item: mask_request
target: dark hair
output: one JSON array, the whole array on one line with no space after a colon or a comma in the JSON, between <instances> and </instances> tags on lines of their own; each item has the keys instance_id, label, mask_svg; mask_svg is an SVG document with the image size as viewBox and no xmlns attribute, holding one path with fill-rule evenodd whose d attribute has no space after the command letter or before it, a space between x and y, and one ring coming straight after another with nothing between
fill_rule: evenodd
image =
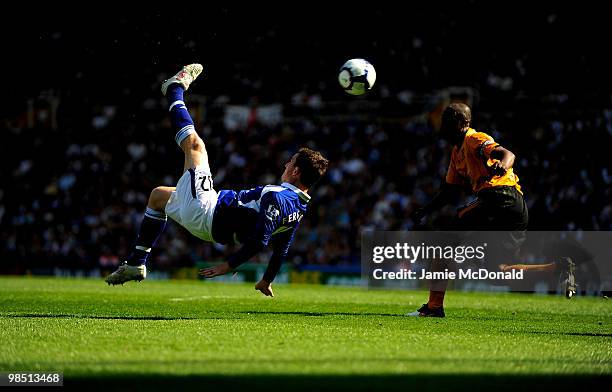
<instances>
[{"instance_id":1,"label":"dark hair","mask_svg":"<svg viewBox=\"0 0 612 392\"><path fill-rule=\"evenodd\" d=\"M470 126L471 122L471 110L468 105L461 103L451 103L444 111L443 116L443 120L451 123L461 129L462 128Z\"/></svg>"},{"instance_id":2,"label":"dark hair","mask_svg":"<svg viewBox=\"0 0 612 392\"><path fill-rule=\"evenodd\" d=\"M295 161L295 166L300 169L300 181L304 186L309 187L313 185L324 175L327 170L329 162L320 152L307 148L301 148L298 152Z\"/></svg>"}]
</instances>

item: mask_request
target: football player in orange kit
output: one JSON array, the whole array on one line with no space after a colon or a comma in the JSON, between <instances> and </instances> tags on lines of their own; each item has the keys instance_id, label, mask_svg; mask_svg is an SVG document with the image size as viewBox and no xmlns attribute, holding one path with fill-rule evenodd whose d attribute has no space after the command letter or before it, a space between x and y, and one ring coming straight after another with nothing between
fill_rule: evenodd
<instances>
[{"instance_id":1,"label":"football player in orange kit","mask_svg":"<svg viewBox=\"0 0 612 392\"><path fill-rule=\"evenodd\" d=\"M437 210L448 203L465 188L469 187L477 196L476 200L458 211L459 229L476 231L503 230L523 232L527 229L528 219L528 212L519 183L519 179L513 170L515 155L503 147L487 134L471 128L471 109L463 103L452 103L443 111L440 132L441 136L453 146L450 163L444 184L439 192L430 203L411 214L413 221L418 224L425 215ZM431 287L429 301L418 310L407 315L411 316L445 317L443 304L446 287L446 282Z\"/></svg>"}]
</instances>

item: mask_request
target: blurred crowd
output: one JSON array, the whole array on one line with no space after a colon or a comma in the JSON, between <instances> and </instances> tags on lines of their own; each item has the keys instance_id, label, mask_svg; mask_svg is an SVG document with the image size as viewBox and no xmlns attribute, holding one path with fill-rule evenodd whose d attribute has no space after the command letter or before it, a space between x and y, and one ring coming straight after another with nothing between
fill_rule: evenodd
<instances>
[{"instance_id":1,"label":"blurred crowd","mask_svg":"<svg viewBox=\"0 0 612 392\"><path fill-rule=\"evenodd\" d=\"M4 131L6 144L21 151L17 160L3 163L2 182L7 185L0 194L1 256L5 268L59 265L71 268L94 268L114 265L127 254L144 210L149 192L157 185L174 185L181 174L183 156L173 141L173 132L166 117L165 102L160 97L139 103L138 107L103 106L92 111L87 132L67 135L60 127L54 128L46 110L35 111L32 127L10 127ZM261 125L255 118L245 126L227 129L221 117L200 124L197 129L206 142L214 175L216 189L243 189L260 184L278 183L284 162L302 145L322 150L332 163L329 173L312 191L312 205L297 234L291 253L294 263L338 264L359 263L360 231L368 229L391 230L412 230L409 212L430 200L443 180L448 163L448 146L437 137L433 119L439 112L434 111L392 121L371 116L317 116L318 109L309 109L274 126ZM589 113L559 113L535 122L525 121L526 113L505 113L486 119L481 112L476 117L476 128L488 132L518 156L515 166L529 206L532 230L612 230L612 175L606 150L612 136L612 110L602 110ZM171 221L153 256L157 268L193 265L196 261L219 259L233 250L202 243ZM455 204L428 218L428 224L434 227L454 215ZM215 111L196 101L192 112L198 123L201 113ZM266 261L265 253L257 260Z\"/></svg>"},{"instance_id":2,"label":"blurred crowd","mask_svg":"<svg viewBox=\"0 0 612 392\"><path fill-rule=\"evenodd\" d=\"M436 78L443 70L439 65L443 55L427 33L407 39L396 52L380 44L372 55L382 65L403 60L410 78L381 65L377 84L371 94L361 98L346 96L335 83L334 74L344 58L315 61L317 67L328 66L330 77L323 80L315 74L304 78L304 83L296 83L296 60L280 67L277 83L256 76L260 70L253 62L236 60L224 74L232 74L231 82L205 82L188 92L187 103L208 149L216 189L242 189L278 181L284 164L301 145L321 150L332 161L328 175L310 191L314 199L291 248L290 261L296 264L346 265L359 263L360 237L362 230L414 230L408 214L431 199L442 182L448 165L449 147L436 136L440 112L452 100L461 100L473 105L475 129L485 131L518 156L514 165L530 209L530 230L612 230L612 172L608 150L612 140L612 106L609 93L574 89L558 92L542 91L535 86L533 73L538 64L518 50L494 53L489 63L466 73L465 88L457 88L457 80ZM86 71L67 76L71 83L49 81L41 92L30 86L22 102L4 114L1 128L4 154L0 159L0 272L16 273L38 268L110 269L128 254L151 190L157 185L174 185L182 173L182 153L174 143L165 100L159 92L159 82L178 65L165 61L163 66L154 62L135 78L120 74L114 86L106 89ZM171 221L153 253L153 265L158 269L192 266L199 261L219 260L235 249L202 242ZM275 47L268 42L282 40L282 32L271 30L248 41L251 52L270 53ZM426 227L437 227L452 218L458 206L470 200L469 195L428 218ZM268 104L280 104L282 115L271 122L257 116L257 109ZM226 115L231 104L246 108L252 113L245 122L229 122ZM179 64L198 48L193 39L184 38ZM47 42L69 42L69 33L45 35ZM555 14L542 17L542 25L555 25ZM266 262L268 254L263 253L253 261ZM310 47L318 47L314 37ZM411 55L402 59L402 51Z\"/></svg>"}]
</instances>

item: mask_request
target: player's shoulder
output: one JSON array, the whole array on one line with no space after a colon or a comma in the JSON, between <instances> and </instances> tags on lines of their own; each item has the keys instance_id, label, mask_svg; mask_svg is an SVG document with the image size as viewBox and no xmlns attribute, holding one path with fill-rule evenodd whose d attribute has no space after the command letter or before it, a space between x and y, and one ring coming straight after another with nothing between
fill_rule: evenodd
<instances>
[{"instance_id":1,"label":"player's shoulder","mask_svg":"<svg viewBox=\"0 0 612 392\"><path fill-rule=\"evenodd\" d=\"M266 185L262 187L261 196L262 200L269 201L281 201L289 199L293 197L293 193L287 188L281 185L269 184L271 185Z\"/></svg>"},{"instance_id":2,"label":"player's shoulder","mask_svg":"<svg viewBox=\"0 0 612 392\"><path fill-rule=\"evenodd\" d=\"M309 195L293 185L285 182L280 185L265 185L261 193L262 201L270 201L274 200L280 203L298 203L302 204L307 203L311 200Z\"/></svg>"},{"instance_id":3,"label":"player's shoulder","mask_svg":"<svg viewBox=\"0 0 612 392\"><path fill-rule=\"evenodd\" d=\"M474 129L470 129L467 134L466 136L469 140L480 141L493 140L493 137L491 136L487 133L482 131L478 131Z\"/></svg>"},{"instance_id":4,"label":"player's shoulder","mask_svg":"<svg viewBox=\"0 0 612 392\"><path fill-rule=\"evenodd\" d=\"M261 192L267 193L276 194L286 190L286 188L280 185L273 184L270 184L263 186L263 191Z\"/></svg>"},{"instance_id":5,"label":"player's shoulder","mask_svg":"<svg viewBox=\"0 0 612 392\"><path fill-rule=\"evenodd\" d=\"M241 197L245 197L254 198L256 199L260 197L265 187L263 186L257 186L250 188L241 190L237 192L236 193Z\"/></svg>"},{"instance_id":6,"label":"player's shoulder","mask_svg":"<svg viewBox=\"0 0 612 392\"><path fill-rule=\"evenodd\" d=\"M480 132L472 129L466 134L466 142L465 140L467 146L470 151L475 151L479 149L484 145L489 144L495 142L493 138L488 134L484 132Z\"/></svg>"}]
</instances>

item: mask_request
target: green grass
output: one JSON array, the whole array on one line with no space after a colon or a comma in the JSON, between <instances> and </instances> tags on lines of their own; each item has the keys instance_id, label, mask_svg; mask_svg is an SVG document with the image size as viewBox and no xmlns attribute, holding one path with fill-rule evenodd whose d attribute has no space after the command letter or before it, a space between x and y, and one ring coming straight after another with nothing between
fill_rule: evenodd
<instances>
[{"instance_id":1,"label":"green grass","mask_svg":"<svg viewBox=\"0 0 612 392\"><path fill-rule=\"evenodd\" d=\"M252 284L234 284L193 281L148 281L110 288L100 280L23 278L0 278L0 371L64 371L67 386L80 387L87 382L89 388L162 389L214 386L270 389L281 386L309 390L322 388L360 390L405 388L412 385L420 389L478 389L489 386L499 389L516 389L522 387L586 386L612 376L612 303L605 299L579 297L569 301L561 297L532 295L450 292L446 300L446 319L418 319L402 317L405 312L415 310L426 298L427 293L410 291L386 291L306 285L275 285L275 299L267 298L255 291Z\"/></svg>"}]
</instances>

